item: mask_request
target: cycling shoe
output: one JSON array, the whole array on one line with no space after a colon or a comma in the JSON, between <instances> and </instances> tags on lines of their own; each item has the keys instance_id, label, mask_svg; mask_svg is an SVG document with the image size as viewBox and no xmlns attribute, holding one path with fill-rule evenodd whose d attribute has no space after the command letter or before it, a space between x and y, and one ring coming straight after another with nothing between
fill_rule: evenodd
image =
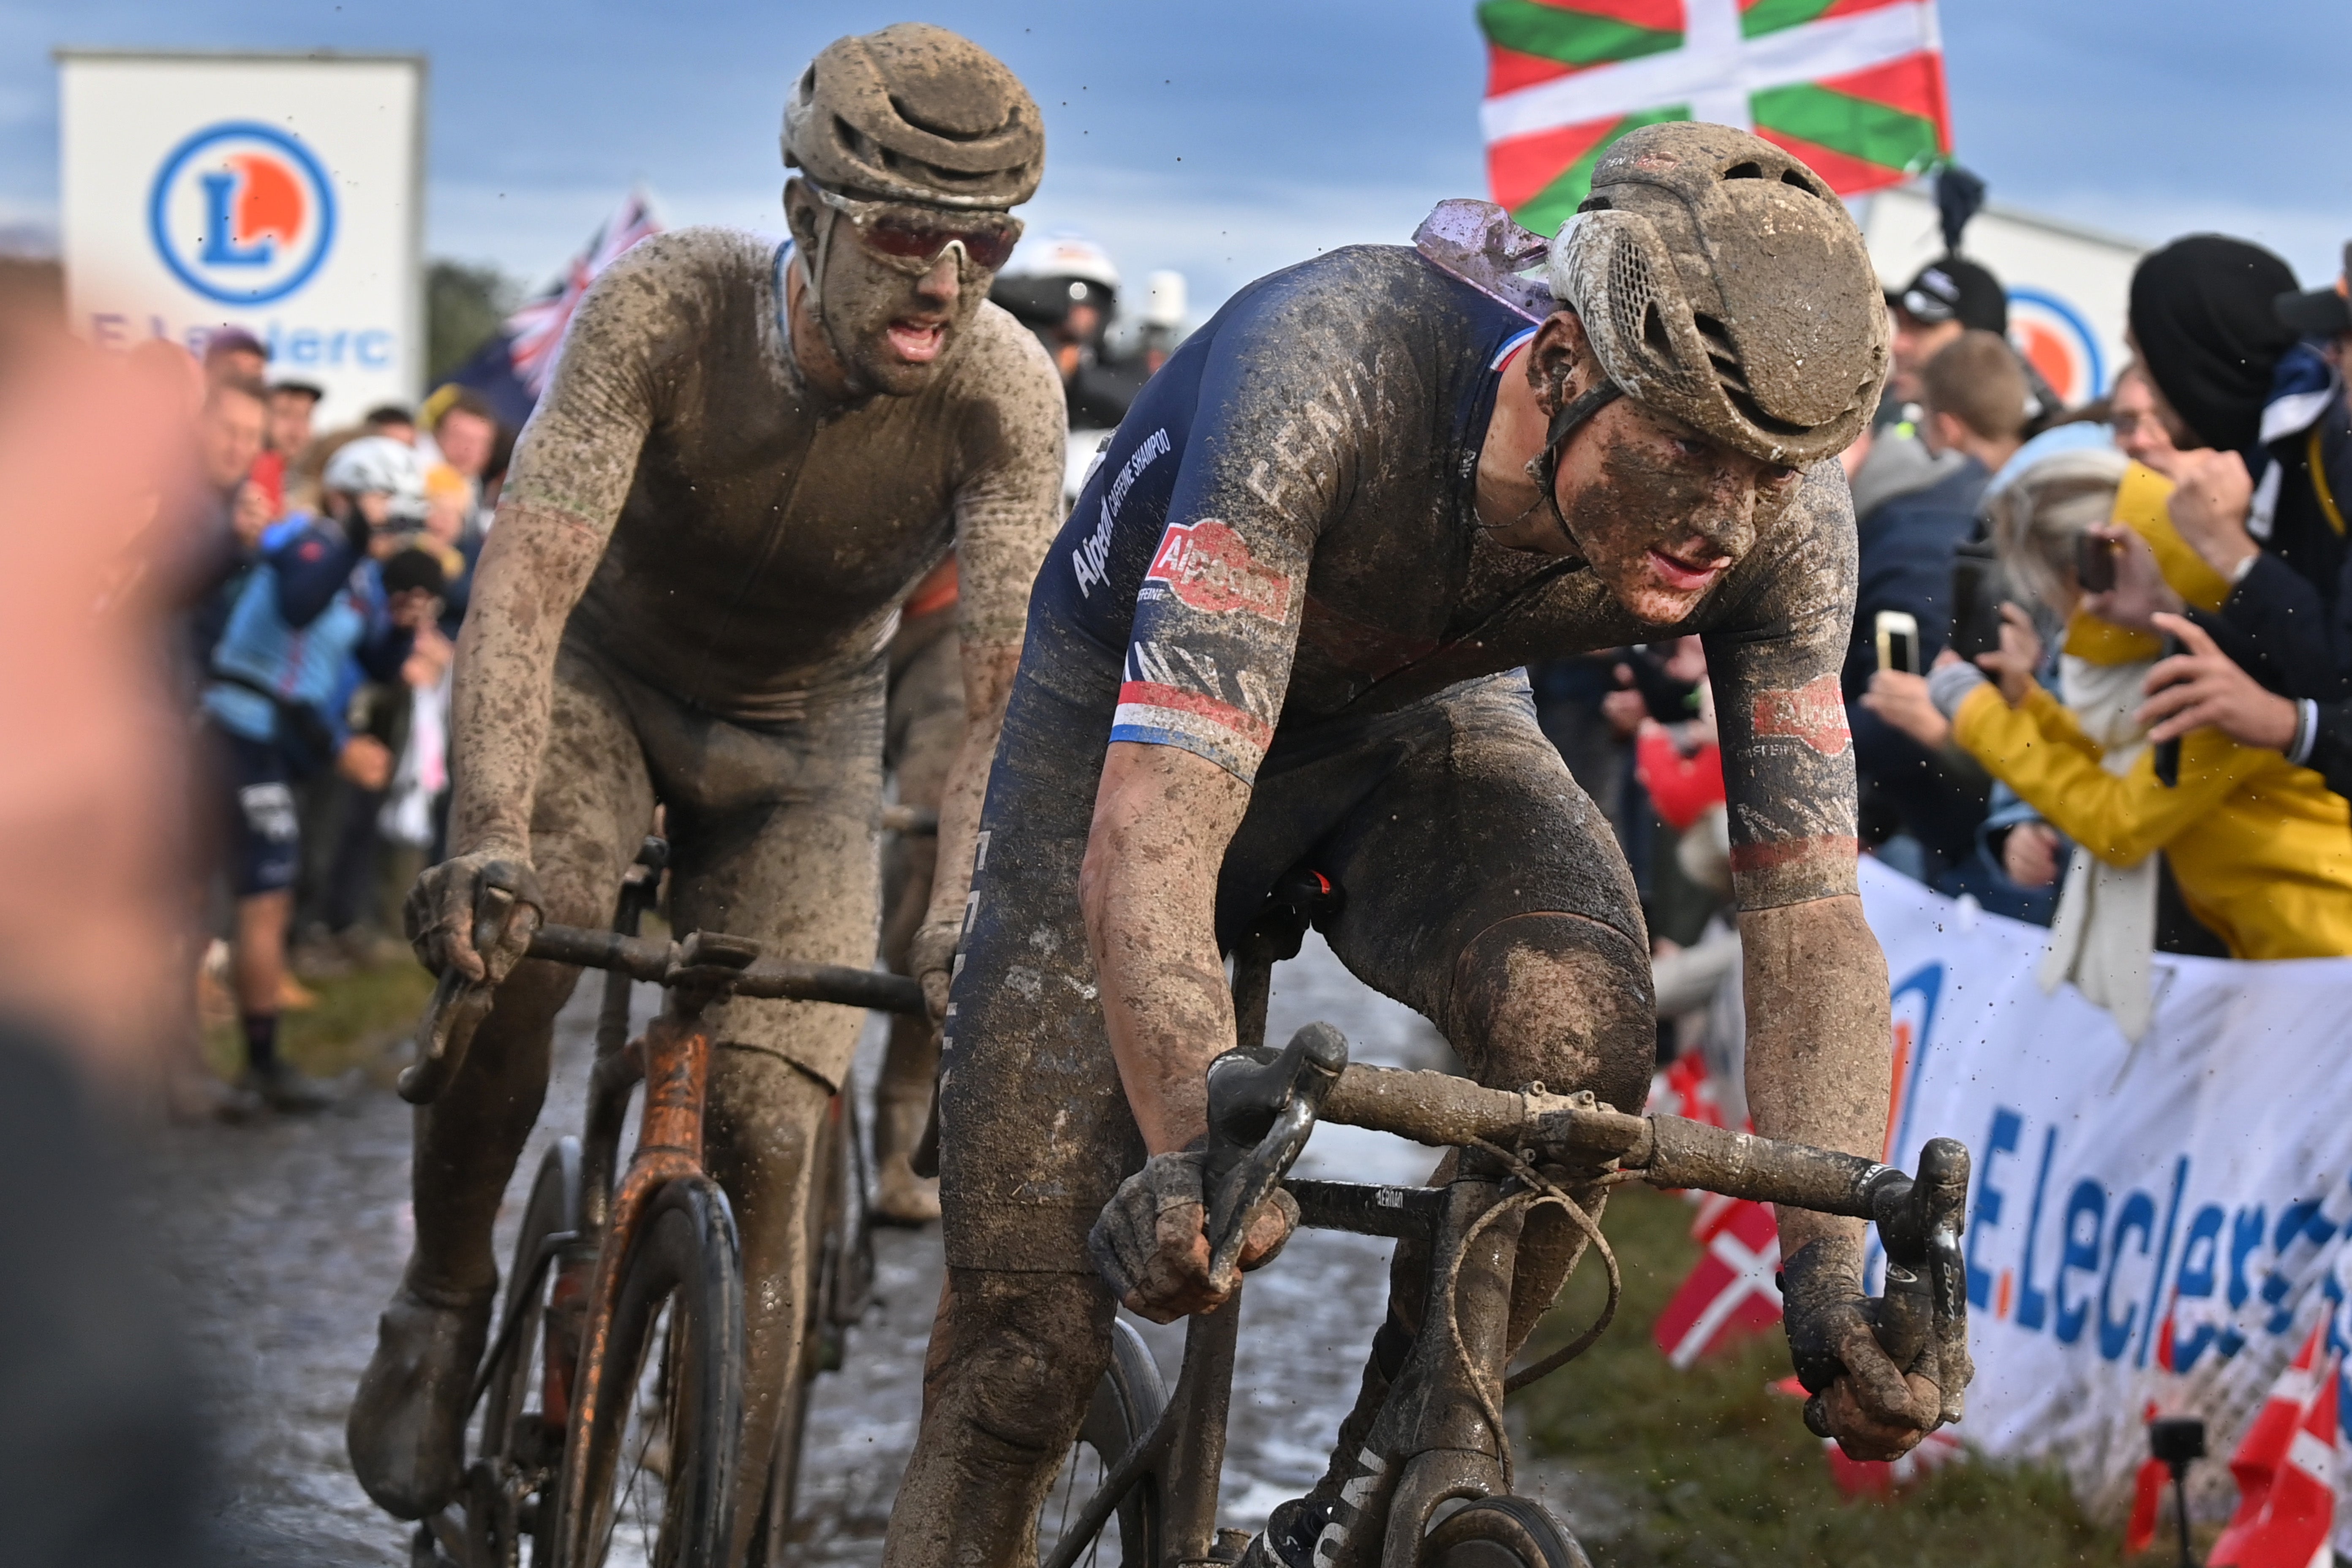
<instances>
[{"instance_id":1,"label":"cycling shoe","mask_svg":"<svg viewBox=\"0 0 2352 1568\"><path fill-rule=\"evenodd\" d=\"M1314 1568L1316 1545L1336 1509L1334 1504L1297 1498L1280 1504L1273 1510L1265 1531L1252 1540L1235 1568Z\"/></svg>"},{"instance_id":2,"label":"cycling shoe","mask_svg":"<svg viewBox=\"0 0 2352 1568\"><path fill-rule=\"evenodd\" d=\"M438 1511L454 1498L462 1476L464 1432L474 1379L488 1341L495 1289L460 1295L424 1292L405 1279L380 1320L378 1346L360 1382L347 1421L347 1449L358 1479L374 1502L399 1520L418 1520Z\"/></svg>"}]
</instances>

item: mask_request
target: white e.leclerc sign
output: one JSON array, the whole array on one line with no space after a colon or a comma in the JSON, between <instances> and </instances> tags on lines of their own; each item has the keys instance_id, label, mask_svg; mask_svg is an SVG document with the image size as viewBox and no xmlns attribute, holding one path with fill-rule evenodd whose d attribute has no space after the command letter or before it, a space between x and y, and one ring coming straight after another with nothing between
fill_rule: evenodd
<instances>
[{"instance_id":1,"label":"white e.leclerc sign","mask_svg":"<svg viewBox=\"0 0 2352 1568\"><path fill-rule=\"evenodd\" d=\"M207 54L60 49L62 247L72 325L98 343L124 348L151 336L172 340L197 353L223 327L244 328L270 350L269 378L310 382L325 391L321 427L355 419L371 405L415 399L425 368L421 265L424 60L420 57Z\"/></svg>"}]
</instances>

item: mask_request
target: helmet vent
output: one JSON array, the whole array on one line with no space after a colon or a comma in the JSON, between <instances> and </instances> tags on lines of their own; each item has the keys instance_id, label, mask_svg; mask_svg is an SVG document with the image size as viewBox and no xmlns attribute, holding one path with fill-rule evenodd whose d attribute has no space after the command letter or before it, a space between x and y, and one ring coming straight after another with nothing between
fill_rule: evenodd
<instances>
[{"instance_id":1,"label":"helmet vent","mask_svg":"<svg viewBox=\"0 0 2352 1568\"><path fill-rule=\"evenodd\" d=\"M977 131L951 125L922 116L904 99L893 93L889 101L900 119L912 127L951 142L971 143L986 140L999 133L1003 128L1002 123Z\"/></svg>"},{"instance_id":2,"label":"helmet vent","mask_svg":"<svg viewBox=\"0 0 2352 1568\"><path fill-rule=\"evenodd\" d=\"M1695 312L1694 321L1717 378L1727 389L1745 394L1748 390L1746 379L1740 365L1738 353L1723 323L1714 316Z\"/></svg>"},{"instance_id":3,"label":"helmet vent","mask_svg":"<svg viewBox=\"0 0 2352 1568\"><path fill-rule=\"evenodd\" d=\"M1758 163L1750 161L1738 163L1724 171L1722 177L1727 180L1742 179L1761 179L1766 178L1763 169Z\"/></svg>"},{"instance_id":4,"label":"helmet vent","mask_svg":"<svg viewBox=\"0 0 2352 1568\"><path fill-rule=\"evenodd\" d=\"M1658 309L1659 291L1644 258L1635 246L1618 246L1611 256L1605 292L1616 335L1620 342L1640 341L1654 347L1664 331ZM1671 376L1675 372L1675 360L1670 353L1660 355L1659 365Z\"/></svg>"},{"instance_id":5,"label":"helmet vent","mask_svg":"<svg viewBox=\"0 0 2352 1568\"><path fill-rule=\"evenodd\" d=\"M1670 362L1673 354L1672 345L1662 316L1654 300L1646 304L1643 316L1643 338L1653 353Z\"/></svg>"}]
</instances>

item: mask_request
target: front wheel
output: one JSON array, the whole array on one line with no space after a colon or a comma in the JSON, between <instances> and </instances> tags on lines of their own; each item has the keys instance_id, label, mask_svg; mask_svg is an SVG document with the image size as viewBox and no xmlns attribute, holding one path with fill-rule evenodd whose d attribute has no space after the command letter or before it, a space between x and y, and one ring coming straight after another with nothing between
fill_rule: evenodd
<instances>
[{"instance_id":1,"label":"front wheel","mask_svg":"<svg viewBox=\"0 0 2352 1568\"><path fill-rule=\"evenodd\" d=\"M1528 1499L1507 1496L1475 1500L1441 1521L1423 1541L1419 1568L1591 1568L1588 1559L1572 1537L1540 1503Z\"/></svg>"},{"instance_id":2,"label":"front wheel","mask_svg":"<svg viewBox=\"0 0 2352 1568\"><path fill-rule=\"evenodd\" d=\"M564 1521L562 1568L598 1568L611 1555L660 1568L713 1568L721 1561L731 1528L733 1477L742 1413L743 1310L739 1243L730 1210L721 1191L706 1177L673 1181L653 1198L642 1215L606 1331L593 1408L583 1403L572 1417L587 1430L579 1452L583 1471L569 1492L585 1500L582 1517Z\"/></svg>"},{"instance_id":3,"label":"front wheel","mask_svg":"<svg viewBox=\"0 0 2352 1568\"><path fill-rule=\"evenodd\" d=\"M549 1150L534 1182L520 1229L497 1339L482 1375L483 1402L475 1458L467 1471L465 1511L471 1538L467 1561L472 1568L521 1568L524 1536L533 1539L530 1560L541 1568L553 1562L552 1500L565 1439L565 1415L578 1321L577 1300L593 1249L581 1239L582 1167L579 1140L567 1136Z\"/></svg>"},{"instance_id":4,"label":"front wheel","mask_svg":"<svg viewBox=\"0 0 2352 1568\"><path fill-rule=\"evenodd\" d=\"M1113 1361L1098 1383L1079 1434L1040 1511L1038 1532L1039 1562L1048 1561L1103 1480L1134 1443L1153 1431L1169 1400L1164 1382L1139 1332L1124 1320L1112 1320ZM1148 1472L1139 1478L1099 1531L1090 1552L1079 1561L1100 1567L1154 1568L1160 1563L1162 1503L1156 1475Z\"/></svg>"}]
</instances>

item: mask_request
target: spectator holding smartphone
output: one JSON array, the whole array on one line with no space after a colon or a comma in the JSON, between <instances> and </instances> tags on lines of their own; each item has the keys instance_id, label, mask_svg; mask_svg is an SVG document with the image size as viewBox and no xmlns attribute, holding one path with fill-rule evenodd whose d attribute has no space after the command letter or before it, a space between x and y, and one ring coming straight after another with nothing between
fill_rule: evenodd
<instances>
[{"instance_id":1,"label":"spectator holding smartphone","mask_svg":"<svg viewBox=\"0 0 2352 1568\"><path fill-rule=\"evenodd\" d=\"M1994 537L2006 574L2067 623L2056 699L2034 679L2044 651L2032 620L2018 605L2005 605L2001 648L1977 660L1981 671L1954 658L1930 676L1927 693L1956 741L2084 851L2068 869L2042 975L2046 986L2070 977L2137 1039L2151 1010L2148 957L2156 943L2162 850L2188 910L2240 959L2336 956L2352 951L2352 816L2313 772L2209 730L2187 737L2175 785L2162 784L2139 715L2142 682L2162 649L2156 637L2099 620L2083 610L2080 541L2113 520L2139 538L2180 598L2210 610L2230 586L2170 527L2168 481L2111 451L2080 450L2048 458L2019 477L1993 503ZM1885 676L1868 701L1892 721L1927 729L1910 689Z\"/></svg>"},{"instance_id":2,"label":"spectator holding smartphone","mask_svg":"<svg viewBox=\"0 0 2352 1568\"><path fill-rule=\"evenodd\" d=\"M1993 475L2020 447L2032 395L2018 356L1999 332L1953 323L1911 381L1919 400L1918 439L1949 470L1928 487L1887 500L1858 525L1859 568L1855 620L1842 678L1867 816L1885 821L1888 816L1925 851L1920 868L1931 883L1972 855L1986 800L1986 779L1966 758L1937 752L1857 704L1880 666L1876 623L1883 613L1908 616L1916 623L1921 670L1950 639L1954 561L1959 547L1976 529L1979 504Z\"/></svg>"}]
</instances>

